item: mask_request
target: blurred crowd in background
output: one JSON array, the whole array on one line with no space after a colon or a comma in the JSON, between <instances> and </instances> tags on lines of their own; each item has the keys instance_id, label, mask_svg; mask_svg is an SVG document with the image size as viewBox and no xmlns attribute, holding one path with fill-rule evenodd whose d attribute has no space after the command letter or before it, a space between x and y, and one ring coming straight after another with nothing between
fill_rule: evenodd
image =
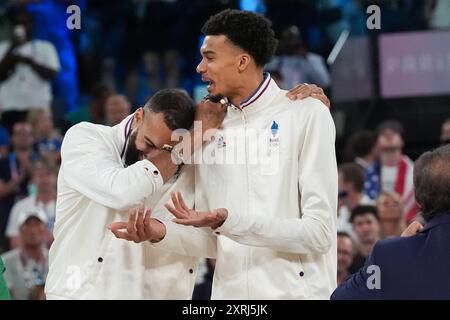
<instances>
[{"instance_id":1,"label":"blurred crowd in background","mask_svg":"<svg viewBox=\"0 0 450 320\"><path fill-rule=\"evenodd\" d=\"M262 13L270 19L280 41L276 56L266 68L281 88L288 89L299 83L313 83L323 88L332 101L332 112L338 123L339 111L345 110L347 103L334 103L332 66L329 60L330 54L345 31L349 31L350 37L369 37L373 39L384 33L450 29L450 0L381 0L377 1L337 0L268 0L264 1L188 0L104 0L74 1L52 0L0 0L0 248L7 271L5 275L14 299L44 299L43 289L48 268L47 256L55 215L57 177L61 144L65 131L74 124L85 121L114 126L143 104L158 89L170 87L184 88L198 102L207 92L195 69L200 57L201 27L208 17L226 8L238 8ZM449 117L433 117L433 128L424 130L429 134L417 144L410 133L419 125L399 112L390 120L389 103L384 103L376 91L369 99L347 104L358 111L347 116L347 127L338 129L337 154L339 162L338 255L338 283L360 268L376 241L385 237L398 236L409 222L422 219L414 198L413 179L413 159L423 151L450 142L450 93L427 98L426 105L439 99L439 105L445 105ZM201 266L194 298L207 299L210 293L214 261L208 260ZM374 3L380 6L382 29L368 30L366 7ZM67 26L67 6L77 4L81 10L81 28L70 30ZM400 100L407 108L411 100Z\"/></svg>"}]
</instances>

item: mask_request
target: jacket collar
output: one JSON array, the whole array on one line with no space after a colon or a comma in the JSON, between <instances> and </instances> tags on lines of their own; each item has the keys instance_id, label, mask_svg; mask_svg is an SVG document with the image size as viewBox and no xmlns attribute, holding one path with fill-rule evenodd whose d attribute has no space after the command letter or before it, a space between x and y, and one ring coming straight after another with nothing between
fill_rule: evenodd
<instances>
[{"instance_id":1,"label":"jacket collar","mask_svg":"<svg viewBox=\"0 0 450 320\"><path fill-rule=\"evenodd\" d=\"M252 113L261 109L265 107L270 104L270 103L274 98L277 93L281 90L271 78L269 73L265 72L264 77L262 81L259 85L257 89L248 97L241 102L240 106L242 110L248 113ZM233 106L231 103L230 105L232 108Z\"/></svg>"},{"instance_id":2,"label":"jacket collar","mask_svg":"<svg viewBox=\"0 0 450 320\"><path fill-rule=\"evenodd\" d=\"M439 213L428 222L424 227L421 232L425 232L429 230L430 229L443 224L450 224L450 211L445 211L447 212L441 212Z\"/></svg>"},{"instance_id":3,"label":"jacket collar","mask_svg":"<svg viewBox=\"0 0 450 320\"><path fill-rule=\"evenodd\" d=\"M123 163L125 163L124 161L124 157L126 149L128 145L128 140L132 130L132 126L134 119L134 113L128 116L118 124L113 127L114 134L116 145Z\"/></svg>"}]
</instances>

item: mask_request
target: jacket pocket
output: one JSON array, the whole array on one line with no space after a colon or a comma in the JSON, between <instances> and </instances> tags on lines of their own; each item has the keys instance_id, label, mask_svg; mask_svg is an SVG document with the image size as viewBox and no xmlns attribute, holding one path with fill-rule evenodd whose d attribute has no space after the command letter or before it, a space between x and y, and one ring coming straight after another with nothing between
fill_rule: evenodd
<instances>
[{"instance_id":1,"label":"jacket pocket","mask_svg":"<svg viewBox=\"0 0 450 320\"><path fill-rule=\"evenodd\" d=\"M291 273L287 282L289 286L292 296L288 298L300 299L301 298L308 298L309 294L309 288L307 278L308 277L301 259L301 256L297 254L293 254L289 262L290 266L288 269Z\"/></svg>"},{"instance_id":2,"label":"jacket pocket","mask_svg":"<svg viewBox=\"0 0 450 320\"><path fill-rule=\"evenodd\" d=\"M113 235L108 229L105 233L101 243L94 257L92 262L93 266L91 274L91 278L90 283L92 283L95 288L97 282L99 279L99 275L104 267L105 263L108 263L107 258L108 250L112 241L111 242Z\"/></svg>"}]
</instances>

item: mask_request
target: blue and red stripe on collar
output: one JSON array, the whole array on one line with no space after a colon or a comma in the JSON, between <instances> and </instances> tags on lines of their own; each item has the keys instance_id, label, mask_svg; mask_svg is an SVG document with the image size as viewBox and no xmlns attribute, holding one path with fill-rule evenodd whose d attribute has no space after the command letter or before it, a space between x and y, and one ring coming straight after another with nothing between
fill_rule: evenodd
<instances>
[{"instance_id":1,"label":"blue and red stripe on collar","mask_svg":"<svg viewBox=\"0 0 450 320\"><path fill-rule=\"evenodd\" d=\"M132 130L132 125L134 118L134 114L127 122L124 128L124 144L121 152L120 157L123 158L128 142L128 140Z\"/></svg>"},{"instance_id":2,"label":"blue and red stripe on collar","mask_svg":"<svg viewBox=\"0 0 450 320\"><path fill-rule=\"evenodd\" d=\"M264 77L262 81L256 90L247 98L241 102L240 107L242 109L248 106L258 100L260 97L266 90L271 80L270 74L266 72L265 71L263 75Z\"/></svg>"}]
</instances>

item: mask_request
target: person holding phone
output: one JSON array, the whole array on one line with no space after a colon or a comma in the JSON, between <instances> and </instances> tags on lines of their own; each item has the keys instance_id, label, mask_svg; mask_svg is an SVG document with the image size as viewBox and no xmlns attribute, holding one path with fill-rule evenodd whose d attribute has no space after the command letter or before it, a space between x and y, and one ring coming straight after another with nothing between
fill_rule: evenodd
<instances>
[{"instance_id":1,"label":"person holding phone","mask_svg":"<svg viewBox=\"0 0 450 320\"><path fill-rule=\"evenodd\" d=\"M51 81L58 72L60 68L58 55L53 45L48 41L33 39L32 18L25 10L12 7L8 13L13 25L10 39L0 43L0 110L2 113L2 123L9 131L16 122L25 120L28 111L34 109L43 109L50 110L52 100Z\"/></svg>"}]
</instances>

